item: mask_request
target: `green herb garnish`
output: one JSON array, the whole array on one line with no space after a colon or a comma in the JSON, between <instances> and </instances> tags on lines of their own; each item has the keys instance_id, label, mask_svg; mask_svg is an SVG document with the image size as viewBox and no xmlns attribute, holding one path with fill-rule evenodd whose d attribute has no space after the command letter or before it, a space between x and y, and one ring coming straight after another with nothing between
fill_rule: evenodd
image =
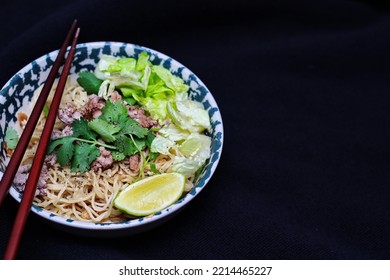
<instances>
[{"instance_id":1,"label":"green herb garnish","mask_svg":"<svg viewBox=\"0 0 390 280\"><path fill-rule=\"evenodd\" d=\"M71 165L72 172L84 172L90 169L90 164L100 156L99 146L103 146L110 151L115 161L123 160L126 156L130 156L139 152L148 145L151 137L148 129L141 127L139 123L128 117L127 109L125 105L118 101L113 103L108 99L105 106L102 110L102 116L89 122L83 118L74 121L72 125L73 135L67 136L53 140L50 144L48 150L48 154L57 149L57 155L58 161L62 166Z\"/></svg>"}]
</instances>

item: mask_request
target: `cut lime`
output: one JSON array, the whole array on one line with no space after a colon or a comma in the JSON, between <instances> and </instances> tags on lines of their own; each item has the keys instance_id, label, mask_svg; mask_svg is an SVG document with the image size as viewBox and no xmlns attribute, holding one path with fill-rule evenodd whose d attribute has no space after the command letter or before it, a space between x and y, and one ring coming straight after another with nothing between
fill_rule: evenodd
<instances>
[{"instance_id":1,"label":"cut lime","mask_svg":"<svg viewBox=\"0 0 390 280\"><path fill-rule=\"evenodd\" d=\"M114 201L114 206L126 213L136 216L144 216L153 214L169 206L178 200L184 191L185 181L185 176L179 173L166 173L164 174L160 174L145 178L130 185L117 195Z\"/></svg>"}]
</instances>

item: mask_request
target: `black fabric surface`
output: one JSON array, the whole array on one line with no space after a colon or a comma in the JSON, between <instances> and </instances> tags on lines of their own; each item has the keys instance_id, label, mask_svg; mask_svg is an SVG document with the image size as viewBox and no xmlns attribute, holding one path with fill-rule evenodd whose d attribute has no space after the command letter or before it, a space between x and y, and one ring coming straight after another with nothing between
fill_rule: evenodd
<instances>
[{"instance_id":1,"label":"black fabric surface","mask_svg":"<svg viewBox=\"0 0 390 280\"><path fill-rule=\"evenodd\" d=\"M390 9L380 2L346 1L245 1L121 1L117 0L81 1L24 1L12 0L1 4L0 15L0 81L1 85L26 64L46 53L59 48L72 20L78 18L81 29L80 42L99 41L118 41L134 43L158 50L176 59L194 71L211 91L220 108L224 123L225 139L222 157L216 172L207 186L178 216L155 229L138 235L112 239L98 239L75 236L55 229L30 214L18 255L18 259L390 259L389 153L390 49ZM9 196L0 210L0 250L4 251L18 204Z\"/></svg>"}]
</instances>

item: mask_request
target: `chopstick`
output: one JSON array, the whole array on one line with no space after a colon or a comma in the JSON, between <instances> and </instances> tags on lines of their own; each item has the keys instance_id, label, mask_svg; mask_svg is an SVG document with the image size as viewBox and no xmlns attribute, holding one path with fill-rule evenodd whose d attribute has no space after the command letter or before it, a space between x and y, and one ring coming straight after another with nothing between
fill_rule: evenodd
<instances>
[{"instance_id":1,"label":"chopstick","mask_svg":"<svg viewBox=\"0 0 390 280\"><path fill-rule=\"evenodd\" d=\"M57 73L62 63L68 46L72 35L74 33L77 23L76 18L73 22L62 46L53 65L46 81L39 96L32 112L24 129L7 167L3 175L2 179L0 183L0 205L1 205L9 190L12 184L17 171L26 149L28 145L37 123L53 84Z\"/></svg>"},{"instance_id":2,"label":"chopstick","mask_svg":"<svg viewBox=\"0 0 390 280\"><path fill-rule=\"evenodd\" d=\"M19 245L35 193L37 183L39 179L46 152L47 147L50 140L55 121L60 103L73 58L80 30L80 28L77 28L67 57L54 95L39 143L36 152L22 198L15 220L5 252L4 259L14 259L18 250Z\"/></svg>"}]
</instances>

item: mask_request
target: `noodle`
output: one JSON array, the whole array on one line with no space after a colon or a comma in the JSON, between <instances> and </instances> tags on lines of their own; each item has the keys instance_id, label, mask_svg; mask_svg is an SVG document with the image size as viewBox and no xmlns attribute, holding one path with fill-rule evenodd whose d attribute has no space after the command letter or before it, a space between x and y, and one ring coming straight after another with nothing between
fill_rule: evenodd
<instances>
[{"instance_id":1,"label":"noodle","mask_svg":"<svg viewBox=\"0 0 390 280\"><path fill-rule=\"evenodd\" d=\"M46 183L46 194L35 196L33 203L57 215L67 218L81 221L99 223L115 222L124 221L131 218L120 211L113 206L113 200L119 192L138 178L144 178L155 174L150 169L149 165L145 164L145 160L149 154L148 149L141 152L138 166L134 171L130 169L128 158L120 162L114 162L111 168L104 170L99 169L98 171L90 170L84 173L71 172L70 167L64 167L56 163L47 170ZM84 89L76 84L72 84L68 79L64 92L60 107L63 108L69 104L77 109L81 109L89 99ZM45 122L45 114L41 115L22 162L22 165L28 165L32 162ZM157 170L161 173L170 172L175 157L181 153L176 149L172 149L168 155L160 155L156 158L150 161L154 162ZM66 125L57 118L54 129L54 131L62 131ZM186 183L185 190L188 191L193 187L193 177L189 177ZM54 86L46 104L50 105L55 88ZM35 97L39 95L41 88L36 90ZM36 101L33 99L32 107Z\"/></svg>"}]
</instances>

